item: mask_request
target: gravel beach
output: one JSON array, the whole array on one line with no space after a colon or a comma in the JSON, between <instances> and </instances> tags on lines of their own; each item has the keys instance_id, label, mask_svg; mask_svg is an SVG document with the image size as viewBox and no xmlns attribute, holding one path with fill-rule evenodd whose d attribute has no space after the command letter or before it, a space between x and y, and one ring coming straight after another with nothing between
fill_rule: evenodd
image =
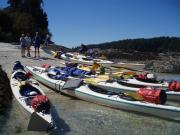
<instances>
[{"instance_id":1,"label":"gravel beach","mask_svg":"<svg viewBox=\"0 0 180 135\"><path fill-rule=\"evenodd\" d=\"M51 132L47 133L52 135L66 135L64 134L73 135L135 135L178 135L180 132L180 123L151 116L137 113L118 110L106 107L83 101L66 96L60 94L40 84L40 86L44 91L49 98L53 105L53 116L57 125L57 129ZM5 70L10 79L13 63L18 60L24 65L39 66L44 63L48 63L56 66L60 66L60 61L53 58L49 55L45 53L41 50L40 55L41 57L37 59L33 58L34 54L34 49L35 48L31 47L31 53L32 57L28 58L22 58L20 52L20 45L13 45L6 43L0 43L0 65L2 65L2 69ZM44 132L32 132L26 130L28 121L28 116L24 113L22 109L18 104L14 98L12 104L4 115L0 115L0 135L12 135L16 134L21 135L42 135L47 134Z\"/></svg>"}]
</instances>

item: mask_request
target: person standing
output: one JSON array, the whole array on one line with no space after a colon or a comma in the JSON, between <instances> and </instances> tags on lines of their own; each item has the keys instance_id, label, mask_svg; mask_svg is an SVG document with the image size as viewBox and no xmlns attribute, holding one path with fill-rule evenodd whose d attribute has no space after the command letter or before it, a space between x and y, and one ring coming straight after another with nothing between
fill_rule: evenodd
<instances>
[{"instance_id":1,"label":"person standing","mask_svg":"<svg viewBox=\"0 0 180 135\"><path fill-rule=\"evenodd\" d=\"M30 48L32 43L31 38L29 35L29 33L27 33L25 37L27 49L27 57L31 57L30 52Z\"/></svg>"},{"instance_id":2,"label":"person standing","mask_svg":"<svg viewBox=\"0 0 180 135\"><path fill-rule=\"evenodd\" d=\"M26 41L24 35L25 34L21 34L20 40L21 50L21 56L24 57L25 57L25 53L26 45Z\"/></svg>"},{"instance_id":3,"label":"person standing","mask_svg":"<svg viewBox=\"0 0 180 135\"><path fill-rule=\"evenodd\" d=\"M39 50L41 42L41 39L38 32L37 31L33 39L33 43L35 48L35 57L34 55L35 59L37 55L36 55L38 52L38 57L40 57Z\"/></svg>"},{"instance_id":4,"label":"person standing","mask_svg":"<svg viewBox=\"0 0 180 135\"><path fill-rule=\"evenodd\" d=\"M83 44L81 44L81 46L79 50L79 53L83 53L82 54L86 52L87 52L88 48Z\"/></svg>"},{"instance_id":5,"label":"person standing","mask_svg":"<svg viewBox=\"0 0 180 135\"><path fill-rule=\"evenodd\" d=\"M46 46L48 46L50 41L50 37L49 34L47 34L45 39L44 44Z\"/></svg>"}]
</instances>

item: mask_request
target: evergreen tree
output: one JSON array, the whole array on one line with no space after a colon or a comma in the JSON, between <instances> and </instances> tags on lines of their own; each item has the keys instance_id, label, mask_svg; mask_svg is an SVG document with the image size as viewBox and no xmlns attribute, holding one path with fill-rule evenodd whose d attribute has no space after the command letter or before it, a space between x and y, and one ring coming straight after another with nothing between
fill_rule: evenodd
<instances>
[{"instance_id":1,"label":"evergreen tree","mask_svg":"<svg viewBox=\"0 0 180 135\"><path fill-rule=\"evenodd\" d=\"M11 20L9 21L5 21L9 24L7 24L3 21L1 21L0 26L0 40L4 39L5 38L4 33L2 29L4 26L5 25L9 25L11 22L11 25L5 28L9 28L9 32L8 39L6 42L13 42L11 41L17 42L21 33L25 33L27 32L31 34L32 37L36 31L40 31L39 32L43 39L47 33L49 33L48 27L48 23L47 14L44 12L43 7L43 0L7 0L7 2L9 6L3 10L3 13L5 13L6 17L6 19L4 20ZM1 12L0 17L3 15L3 17L5 17Z\"/></svg>"}]
</instances>

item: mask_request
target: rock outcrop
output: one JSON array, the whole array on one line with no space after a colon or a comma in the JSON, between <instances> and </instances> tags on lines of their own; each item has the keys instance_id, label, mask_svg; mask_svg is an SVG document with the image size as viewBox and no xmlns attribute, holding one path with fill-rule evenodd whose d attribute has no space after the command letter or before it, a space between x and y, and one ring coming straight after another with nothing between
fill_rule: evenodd
<instances>
[{"instance_id":1,"label":"rock outcrop","mask_svg":"<svg viewBox=\"0 0 180 135\"><path fill-rule=\"evenodd\" d=\"M180 72L180 58L179 60L177 59L173 59L171 60L154 60L150 61L146 64L145 69L151 71L161 73L175 73L179 74Z\"/></svg>"}]
</instances>

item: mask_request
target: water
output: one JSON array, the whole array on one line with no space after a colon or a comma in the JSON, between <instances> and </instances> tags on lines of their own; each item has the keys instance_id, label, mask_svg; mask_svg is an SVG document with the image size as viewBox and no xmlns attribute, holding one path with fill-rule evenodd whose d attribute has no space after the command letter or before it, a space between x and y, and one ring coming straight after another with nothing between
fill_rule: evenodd
<instances>
[{"instance_id":1,"label":"water","mask_svg":"<svg viewBox=\"0 0 180 135\"><path fill-rule=\"evenodd\" d=\"M49 89L42 85L40 85L43 89L50 99L53 105L53 114L57 127L57 129L51 132L46 134L54 135L103 135L103 134L108 135L141 135L178 135L180 132L180 123L151 116L137 113L118 110L95 104L76 99L57 93ZM43 135L47 133L44 132L37 132L25 131L28 123L28 114L27 116L14 98L12 104L5 114L0 116L0 135L12 135L16 134L21 135ZM180 75L164 74L158 74L160 79L165 78L167 81L172 79L180 81Z\"/></svg>"},{"instance_id":2,"label":"water","mask_svg":"<svg viewBox=\"0 0 180 135\"><path fill-rule=\"evenodd\" d=\"M180 81L180 74L170 74L158 73L157 75L158 79L162 79L171 81L172 80Z\"/></svg>"}]
</instances>

